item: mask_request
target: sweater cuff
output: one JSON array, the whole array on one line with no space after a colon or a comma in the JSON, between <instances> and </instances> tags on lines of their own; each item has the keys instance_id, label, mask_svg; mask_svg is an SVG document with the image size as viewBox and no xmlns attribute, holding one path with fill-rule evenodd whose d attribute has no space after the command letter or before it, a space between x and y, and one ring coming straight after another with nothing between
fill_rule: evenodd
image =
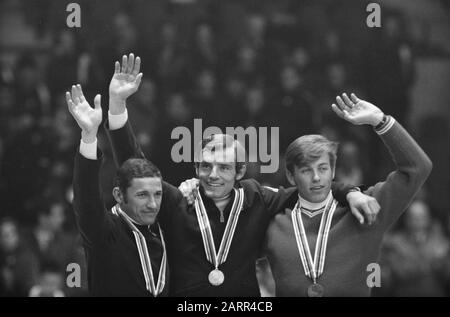
<instances>
[{"instance_id":1,"label":"sweater cuff","mask_svg":"<svg viewBox=\"0 0 450 317\"><path fill-rule=\"evenodd\" d=\"M387 116L387 119L385 123L380 127L376 129L374 129L377 134L380 135L384 134L385 133L391 129L395 122L395 119L391 116Z\"/></svg>"}]
</instances>

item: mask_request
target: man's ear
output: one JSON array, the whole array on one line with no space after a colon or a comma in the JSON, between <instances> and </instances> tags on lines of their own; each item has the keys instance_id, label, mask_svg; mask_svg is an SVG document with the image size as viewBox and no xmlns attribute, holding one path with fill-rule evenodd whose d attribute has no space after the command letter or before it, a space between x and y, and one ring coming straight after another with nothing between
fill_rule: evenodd
<instances>
[{"instance_id":1,"label":"man's ear","mask_svg":"<svg viewBox=\"0 0 450 317\"><path fill-rule=\"evenodd\" d=\"M124 202L124 198L122 193L119 187L114 187L112 193L114 198L117 203L122 204Z\"/></svg>"},{"instance_id":2,"label":"man's ear","mask_svg":"<svg viewBox=\"0 0 450 317\"><path fill-rule=\"evenodd\" d=\"M235 177L235 178L237 181L243 178L246 172L246 164L243 164L240 169L237 173Z\"/></svg>"},{"instance_id":3,"label":"man's ear","mask_svg":"<svg viewBox=\"0 0 450 317\"><path fill-rule=\"evenodd\" d=\"M195 167L195 169L196 177L199 178L199 168L197 164Z\"/></svg>"},{"instance_id":4,"label":"man's ear","mask_svg":"<svg viewBox=\"0 0 450 317\"><path fill-rule=\"evenodd\" d=\"M285 170L286 172L286 177L288 181L292 186L296 186L294 179L294 177L292 173L286 168Z\"/></svg>"}]
</instances>

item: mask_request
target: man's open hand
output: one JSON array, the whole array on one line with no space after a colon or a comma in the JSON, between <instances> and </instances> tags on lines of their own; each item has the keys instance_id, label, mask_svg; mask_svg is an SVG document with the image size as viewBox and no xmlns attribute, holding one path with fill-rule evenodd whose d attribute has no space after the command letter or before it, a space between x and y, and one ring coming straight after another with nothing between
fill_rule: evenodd
<instances>
[{"instance_id":1,"label":"man's open hand","mask_svg":"<svg viewBox=\"0 0 450 317\"><path fill-rule=\"evenodd\" d=\"M97 94L94 100L95 109L91 107L85 98L82 91L81 85L73 85L71 91L71 92L66 91L66 100L69 111L72 115L81 129L82 129L83 139L89 143L95 139L98 129L102 121L101 95Z\"/></svg>"},{"instance_id":2,"label":"man's open hand","mask_svg":"<svg viewBox=\"0 0 450 317\"><path fill-rule=\"evenodd\" d=\"M342 97L338 96L336 97L337 105L332 103L332 108L335 113L340 117L347 121L352 123L356 125L369 124L375 126L379 124L383 118L383 112L376 106L366 101L359 99L355 94L351 93L351 100L345 92Z\"/></svg>"},{"instance_id":3,"label":"man's open hand","mask_svg":"<svg viewBox=\"0 0 450 317\"><path fill-rule=\"evenodd\" d=\"M125 112L125 102L127 98L137 91L143 75L140 71L141 60L139 56L135 58L133 53L130 53L128 57L125 54L122 58L122 65L117 60L115 63L115 71L110 83L109 90L110 101L109 110L111 114L119 114Z\"/></svg>"}]
</instances>

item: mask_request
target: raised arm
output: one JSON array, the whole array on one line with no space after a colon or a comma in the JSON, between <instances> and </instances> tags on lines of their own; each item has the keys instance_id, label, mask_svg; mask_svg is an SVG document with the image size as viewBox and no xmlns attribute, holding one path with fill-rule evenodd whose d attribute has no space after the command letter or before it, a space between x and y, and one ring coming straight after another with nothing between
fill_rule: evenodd
<instances>
[{"instance_id":1,"label":"raised arm","mask_svg":"<svg viewBox=\"0 0 450 317\"><path fill-rule=\"evenodd\" d=\"M128 116L126 106L126 102L129 97L136 92L140 84L143 75L140 71L141 60L140 57L135 57L132 53L128 56L124 55L122 58L122 65L116 60L114 73L109 86L109 104L108 121L106 124L106 131L111 144L116 165L119 166L128 159L133 157L142 159L144 155L136 139L128 120Z\"/></svg>"},{"instance_id":2,"label":"raised arm","mask_svg":"<svg viewBox=\"0 0 450 317\"><path fill-rule=\"evenodd\" d=\"M102 154L97 149L97 133L102 119L101 96L97 95L94 100L95 108L92 108L86 100L84 96L80 85L72 86L71 93L66 91L66 100L69 111L74 118L81 129L81 139L80 146L75 156L73 185L74 193L74 208L77 225L84 240L88 245L92 245L99 237L102 227L106 226L105 217L105 210L102 203L99 185L99 172L101 161L98 156Z\"/></svg>"},{"instance_id":3,"label":"raised arm","mask_svg":"<svg viewBox=\"0 0 450 317\"><path fill-rule=\"evenodd\" d=\"M122 58L122 65L116 60L114 73L109 86L109 104L108 121L105 125L105 129L109 139L112 149L115 163L117 167L121 166L127 159L134 158L146 158L133 132L131 125L128 120L128 116L126 106L126 102L129 97L136 92L139 87L143 75L140 71L141 60L140 57L135 57L132 53L128 56L124 55ZM183 198L180 192L173 186L162 180L163 196L159 217L164 230L169 230L170 212L178 208L178 205Z\"/></svg>"},{"instance_id":4,"label":"raised arm","mask_svg":"<svg viewBox=\"0 0 450 317\"><path fill-rule=\"evenodd\" d=\"M414 140L393 117L387 116L376 106L366 101L359 99L356 95L352 94L350 99L345 93L341 97L337 97L337 105L333 103L332 107L336 114L345 120L357 125L366 124L371 125L387 147L396 166L396 170L390 173L385 181L379 183L367 189L366 193L376 198L381 206L381 210L378 217L383 229L387 230L390 225L397 220L400 215L406 208L412 199L426 180L432 168L432 164L429 158Z\"/></svg>"}]
</instances>

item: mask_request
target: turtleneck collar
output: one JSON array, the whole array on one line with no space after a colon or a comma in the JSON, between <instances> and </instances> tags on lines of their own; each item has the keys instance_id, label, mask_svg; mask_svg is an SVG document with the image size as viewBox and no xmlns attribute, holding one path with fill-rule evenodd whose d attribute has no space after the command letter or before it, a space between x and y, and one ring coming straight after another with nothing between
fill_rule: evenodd
<instances>
[{"instance_id":1,"label":"turtleneck collar","mask_svg":"<svg viewBox=\"0 0 450 317\"><path fill-rule=\"evenodd\" d=\"M298 194L300 205L302 209L306 209L310 211L314 211L319 210L324 208L329 200L332 196L332 192L330 189L330 191L326 198L321 202L315 203L308 201L300 196L300 194Z\"/></svg>"}]
</instances>

